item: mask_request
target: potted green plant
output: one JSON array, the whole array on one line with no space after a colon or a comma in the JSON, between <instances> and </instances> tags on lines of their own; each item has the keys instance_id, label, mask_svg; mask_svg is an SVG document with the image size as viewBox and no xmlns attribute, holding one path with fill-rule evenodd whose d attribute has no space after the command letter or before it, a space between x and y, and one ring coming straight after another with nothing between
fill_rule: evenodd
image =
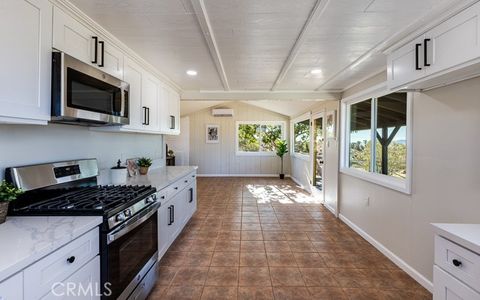
<instances>
[{"instance_id":1,"label":"potted green plant","mask_svg":"<svg viewBox=\"0 0 480 300\"><path fill-rule=\"evenodd\" d=\"M281 160L281 168L280 179L284 179L285 176L284 171L284 156L287 152L288 154L288 146L286 140L277 140L275 143L276 152L277 156L279 156Z\"/></svg>"},{"instance_id":2,"label":"potted green plant","mask_svg":"<svg viewBox=\"0 0 480 300\"><path fill-rule=\"evenodd\" d=\"M138 159L137 164L139 167L139 171L141 175L146 175L148 172L149 168L152 164L152 159L145 157L141 157L143 158Z\"/></svg>"},{"instance_id":3,"label":"potted green plant","mask_svg":"<svg viewBox=\"0 0 480 300\"><path fill-rule=\"evenodd\" d=\"M0 184L0 224L1 224L5 222L8 209L9 202L16 200L19 195L23 193L22 190L19 189L15 187L11 184L3 180Z\"/></svg>"}]
</instances>

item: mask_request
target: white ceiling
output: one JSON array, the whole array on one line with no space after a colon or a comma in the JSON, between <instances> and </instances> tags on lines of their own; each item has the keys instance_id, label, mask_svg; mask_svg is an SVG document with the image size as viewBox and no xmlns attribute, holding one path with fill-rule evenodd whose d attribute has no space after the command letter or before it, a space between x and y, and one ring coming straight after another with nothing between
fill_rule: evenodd
<instances>
[{"instance_id":1,"label":"white ceiling","mask_svg":"<svg viewBox=\"0 0 480 300\"><path fill-rule=\"evenodd\" d=\"M433 7L455 0L257 0L70 0L78 7L177 83L184 90L224 90L221 75L207 42L209 38L214 38L218 51L218 57L221 61L231 90L271 90L283 68L286 76L276 84L276 90L342 90L359 81L386 68L386 57L372 49L430 12ZM191 1L203 1L205 15L196 15ZM319 3L326 5L324 10L319 11L312 22L307 22L309 15ZM198 22L206 19L213 30L205 36ZM192 78L185 74L186 69L198 70L198 77ZM309 71L314 68L321 68L321 76L310 76ZM285 67L292 49L296 49L291 58L291 64ZM295 48L295 44L303 30L304 36Z\"/></svg>"}]
</instances>

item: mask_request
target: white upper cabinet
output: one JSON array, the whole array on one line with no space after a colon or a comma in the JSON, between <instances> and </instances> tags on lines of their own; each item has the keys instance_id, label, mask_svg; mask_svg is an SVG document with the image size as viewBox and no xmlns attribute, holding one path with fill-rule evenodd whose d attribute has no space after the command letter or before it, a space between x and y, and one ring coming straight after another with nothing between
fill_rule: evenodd
<instances>
[{"instance_id":1,"label":"white upper cabinet","mask_svg":"<svg viewBox=\"0 0 480 300\"><path fill-rule=\"evenodd\" d=\"M180 124L179 120L180 114L180 97L178 93L174 91L169 89L168 94L169 94L168 99L168 104L169 130L170 134L179 134L180 132Z\"/></svg>"},{"instance_id":2,"label":"white upper cabinet","mask_svg":"<svg viewBox=\"0 0 480 300\"><path fill-rule=\"evenodd\" d=\"M151 74L145 71L143 78L142 85L142 99L141 103L142 119L142 125L145 130L159 131L158 112L158 107L160 84L157 78Z\"/></svg>"},{"instance_id":3,"label":"white upper cabinet","mask_svg":"<svg viewBox=\"0 0 480 300\"><path fill-rule=\"evenodd\" d=\"M0 68L0 123L46 124L50 120L51 84L52 6L48 0L1 0L0 5L0 33L3 47L0 47L0 54L4 59Z\"/></svg>"},{"instance_id":4,"label":"white upper cabinet","mask_svg":"<svg viewBox=\"0 0 480 300\"><path fill-rule=\"evenodd\" d=\"M142 129L143 118L141 106L142 106L142 77L143 69L137 64L133 61L127 57L125 57L124 66L124 81L129 82L129 118L130 124L124 126L124 128L131 129Z\"/></svg>"},{"instance_id":5,"label":"white upper cabinet","mask_svg":"<svg viewBox=\"0 0 480 300\"><path fill-rule=\"evenodd\" d=\"M390 89L425 89L432 88L475 76L480 75L480 2L467 8L408 43L389 54L388 59L388 81Z\"/></svg>"},{"instance_id":6,"label":"white upper cabinet","mask_svg":"<svg viewBox=\"0 0 480 300\"><path fill-rule=\"evenodd\" d=\"M62 51L86 63L96 67L107 73L120 79L123 79L123 54L118 48L104 40L103 38L91 29L83 25L60 9L55 7L54 9L53 30L53 47L58 50Z\"/></svg>"}]
</instances>

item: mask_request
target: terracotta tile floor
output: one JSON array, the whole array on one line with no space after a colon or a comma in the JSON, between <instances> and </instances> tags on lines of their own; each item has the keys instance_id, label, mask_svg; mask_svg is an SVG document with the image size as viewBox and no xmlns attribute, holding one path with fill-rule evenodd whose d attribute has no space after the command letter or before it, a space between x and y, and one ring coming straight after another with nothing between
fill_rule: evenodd
<instances>
[{"instance_id":1,"label":"terracotta tile floor","mask_svg":"<svg viewBox=\"0 0 480 300\"><path fill-rule=\"evenodd\" d=\"M160 277L149 299L368 299L431 299L431 294L422 287L333 215L289 180L257 178L198 178L198 208L197 212L160 262L159 271Z\"/></svg>"}]
</instances>

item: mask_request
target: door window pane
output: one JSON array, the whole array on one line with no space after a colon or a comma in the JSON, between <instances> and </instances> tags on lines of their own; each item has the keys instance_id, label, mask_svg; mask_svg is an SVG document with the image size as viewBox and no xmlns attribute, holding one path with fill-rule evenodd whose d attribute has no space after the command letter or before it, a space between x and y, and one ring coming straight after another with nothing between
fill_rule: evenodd
<instances>
[{"instance_id":1,"label":"door window pane","mask_svg":"<svg viewBox=\"0 0 480 300\"><path fill-rule=\"evenodd\" d=\"M376 134L376 157L375 172L382 174L402 178L406 178L407 144L406 128L407 104L407 93L394 93L389 95L384 96L377 99Z\"/></svg>"},{"instance_id":2,"label":"door window pane","mask_svg":"<svg viewBox=\"0 0 480 300\"><path fill-rule=\"evenodd\" d=\"M371 153L371 114L372 100L368 100L350 105L350 133L349 163L349 167L367 171L370 171Z\"/></svg>"},{"instance_id":3,"label":"door window pane","mask_svg":"<svg viewBox=\"0 0 480 300\"><path fill-rule=\"evenodd\" d=\"M294 126L294 152L297 153L302 154L309 155L310 151L310 121L308 118L307 120L295 123Z\"/></svg>"}]
</instances>

